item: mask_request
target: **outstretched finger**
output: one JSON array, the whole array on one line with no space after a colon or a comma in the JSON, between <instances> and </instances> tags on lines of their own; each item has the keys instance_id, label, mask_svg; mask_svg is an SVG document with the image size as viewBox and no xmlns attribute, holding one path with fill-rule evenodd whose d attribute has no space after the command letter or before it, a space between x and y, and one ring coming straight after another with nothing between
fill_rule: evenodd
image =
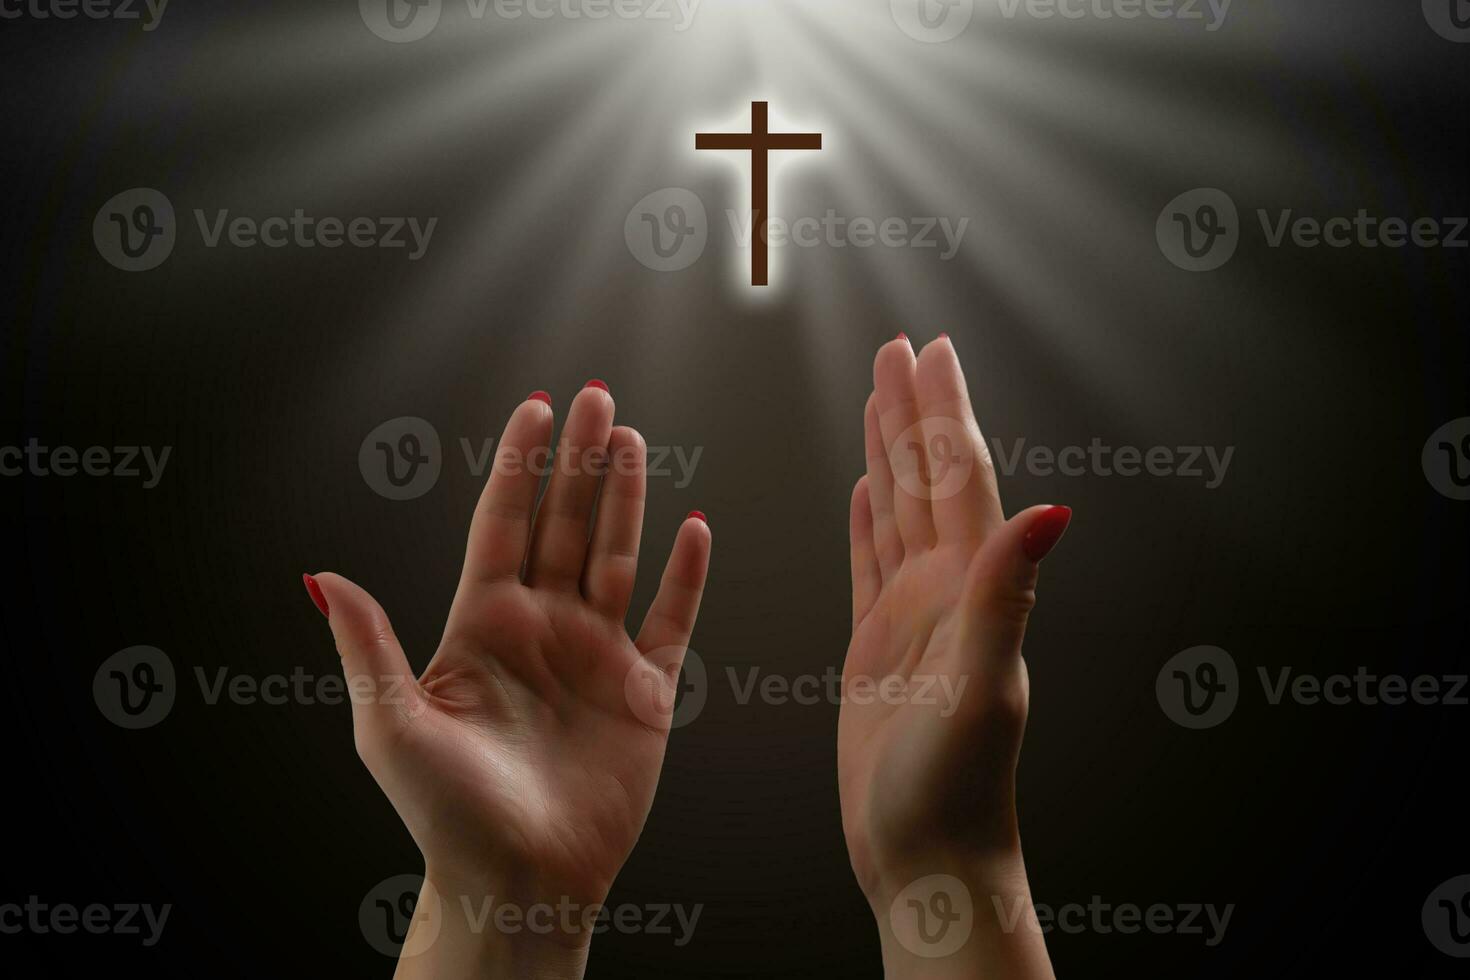
<instances>
[{"instance_id":1,"label":"outstretched finger","mask_svg":"<svg viewBox=\"0 0 1470 980\"><path fill-rule=\"evenodd\" d=\"M926 452L920 420L915 378L915 356L907 337L901 337L881 347L874 361L874 384L879 425L894 477L894 513L906 553L922 550L934 545L935 532L930 506Z\"/></svg>"},{"instance_id":2,"label":"outstretched finger","mask_svg":"<svg viewBox=\"0 0 1470 980\"><path fill-rule=\"evenodd\" d=\"M876 394L872 394L866 403L864 424L867 471L867 488L873 526L873 534L876 556L883 577L886 581L896 575L905 555L904 545L898 530L894 508L894 481L887 450L884 444L877 411Z\"/></svg>"},{"instance_id":3,"label":"outstretched finger","mask_svg":"<svg viewBox=\"0 0 1470 980\"><path fill-rule=\"evenodd\" d=\"M575 397L552 462L553 473L536 516L527 568L526 583L532 587L578 590L587 553L593 513L604 469L614 413L613 399L602 382L591 382Z\"/></svg>"},{"instance_id":4,"label":"outstretched finger","mask_svg":"<svg viewBox=\"0 0 1470 980\"><path fill-rule=\"evenodd\" d=\"M706 519L697 512L688 517L680 528L657 593L636 640L636 646L646 656L667 648L686 649L695 624L706 580L712 544L712 536Z\"/></svg>"},{"instance_id":5,"label":"outstretched finger","mask_svg":"<svg viewBox=\"0 0 1470 980\"><path fill-rule=\"evenodd\" d=\"M549 396L538 391L519 406L508 421L497 449L492 472L476 507L469 534L462 579L467 582L480 582L520 576L531 534L533 511L542 473L547 462L554 419Z\"/></svg>"},{"instance_id":6,"label":"outstretched finger","mask_svg":"<svg viewBox=\"0 0 1470 980\"><path fill-rule=\"evenodd\" d=\"M972 408L963 372L950 339L943 335L923 348L916 365L916 385L929 472L929 491L935 528L939 541L958 539L976 540L1005 522L993 466Z\"/></svg>"},{"instance_id":7,"label":"outstretched finger","mask_svg":"<svg viewBox=\"0 0 1470 980\"><path fill-rule=\"evenodd\" d=\"M396 734L423 711L422 693L385 612L373 597L358 585L334 573L302 576L309 596L328 620L339 653L351 697L356 741L365 758L371 756L375 748L393 742Z\"/></svg>"},{"instance_id":8,"label":"outstretched finger","mask_svg":"<svg viewBox=\"0 0 1470 980\"><path fill-rule=\"evenodd\" d=\"M612 431L609 447L609 472L604 479L597 505L595 524L582 586L583 594L593 606L615 621L622 622L626 615L635 584L646 494L646 445L640 434L632 428L616 427Z\"/></svg>"}]
</instances>

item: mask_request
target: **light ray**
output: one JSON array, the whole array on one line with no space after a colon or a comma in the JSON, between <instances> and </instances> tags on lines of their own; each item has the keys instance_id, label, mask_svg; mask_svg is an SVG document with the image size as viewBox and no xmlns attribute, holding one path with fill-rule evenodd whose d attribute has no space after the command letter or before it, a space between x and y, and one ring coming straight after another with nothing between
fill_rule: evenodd
<instances>
[{"instance_id":1,"label":"light ray","mask_svg":"<svg viewBox=\"0 0 1470 980\"><path fill-rule=\"evenodd\" d=\"M424 200L394 182L432 180L443 209L433 262L406 271L394 300L364 332L385 341L356 353L364 385L387 362L431 374L462 351L470 330L494 330L493 350L567 357L602 329L641 347L697 302L750 305L759 316L791 311L806 323L797 344L813 373L836 392L849 365L822 352L843 339L843 315L872 319L874 295L895 320L962 324L978 287L993 310L1014 311L1027 335L1106 418L1135 423L1188 401L1187 380L1170 374L1168 348L1155 342L1173 323L1118 322L1093 299L1117 290L1150 291L1159 308L1186 317L1198 284L1160 276L1150 228L1161 205L1146 189L1176 181L1182 191L1229 158L1232 179L1246 192L1268 188L1296 149L1269 114L1214 106L1197 87L1158 84L1183 64L1245 86L1278 68L1276 31L1256 18L1203 41L1180 26L1027 22L983 9L961 39L937 46L918 43L898 29L886 3L704 0L688 32L643 23L511 21L472 17L454 3L431 37L414 45L387 45L362 28L342 37L340 18L313 15L200 40L199 57L215 64L206 85L167 93L154 110L167 117L235 105L241 84L269 103L322 87L349 108L324 127L251 147L228 171L202 171L186 194L207 191L225 207L286 202L338 214L383 212L383 201ZM821 153L773 153L770 213L789 221L834 210L844 217L969 218L963 249L952 264L913 249L772 249L770 289L749 287L749 250L735 247L726 213L749 208L749 154L695 153L695 131L745 131L753 98L771 102L772 130L822 132ZM629 206L665 185L700 189L714 236L701 266L681 274L655 274L631 261L621 233ZM612 294L647 312L647 323L600 325L595 308ZM512 295L533 320L511 326L493 322L497 303ZM219 266L183 258L190 275ZM260 75L262 49L281 70ZM512 136L526 146L514 155L504 150ZM721 296L691 296L709 282ZM336 45L337 58L311 57Z\"/></svg>"}]
</instances>

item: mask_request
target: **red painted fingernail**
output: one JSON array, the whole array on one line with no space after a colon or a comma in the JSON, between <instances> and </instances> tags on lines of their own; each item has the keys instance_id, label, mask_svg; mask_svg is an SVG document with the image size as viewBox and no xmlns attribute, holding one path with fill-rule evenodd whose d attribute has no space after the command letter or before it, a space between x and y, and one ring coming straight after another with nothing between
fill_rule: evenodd
<instances>
[{"instance_id":1,"label":"red painted fingernail","mask_svg":"<svg viewBox=\"0 0 1470 980\"><path fill-rule=\"evenodd\" d=\"M905 332L899 332L896 339L908 342L908 338Z\"/></svg>"},{"instance_id":2,"label":"red painted fingernail","mask_svg":"<svg viewBox=\"0 0 1470 980\"><path fill-rule=\"evenodd\" d=\"M318 582L310 574L303 574L303 581L310 597L324 617L330 617L329 606Z\"/></svg>"},{"instance_id":3,"label":"red painted fingernail","mask_svg":"<svg viewBox=\"0 0 1470 980\"><path fill-rule=\"evenodd\" d=\"M686 519L696 519L704 523L708 526L709 522L705 513L696 510L690 512Z\"/></svg>"},{"instance_id":4,"label":"red painted fingernail","mask_svg":"<svg viewBox=\"0 0 1470 980\"><path fill-rule=\"evenodd\" d=\"M594 379L587 382L585 386L587 388L596 388L609 393L611 392L607 384L600 380Z\"/></svg>"},{"instance_id":5,"label":"red painted fingernail","mask_svg":"<svg viewBox=\"0 0 1470 980\"><path fill-rule=\"evenodd\" d=\"M550 394L544 391L536 391L529 396L529 400L535 400L540 401L549 406L552 405L552 400Z\"/></svg>"},{"instance_id":6,"label":"red painted fingernail","mask_svg":"<svg viewBox=\"0 0 1470 980\"><path fill-rule=\"evenodd\" d=\"M944 340L950 340L950 335L946 332L941 332L939 335L939 339Z\"/></svg>"},{"instance_id":7,"label":"red painted fingernail","mask_svg":"<svg viewBox=\"0 0 1470 980\"><path fill-rule=\"evenodd\" d=\"M1072 509L1065 506L1053 506L1039 516L1025 535L1023 542L1023 550L1030 561L1038 564L1052 551L1065 533L1072 517Z\"/></svg>"}]
</instances>

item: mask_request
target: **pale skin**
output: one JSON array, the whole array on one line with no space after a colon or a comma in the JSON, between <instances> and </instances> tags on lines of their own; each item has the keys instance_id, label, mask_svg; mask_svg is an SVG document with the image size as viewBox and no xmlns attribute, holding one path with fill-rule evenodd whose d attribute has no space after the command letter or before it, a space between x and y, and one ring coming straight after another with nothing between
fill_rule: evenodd
<instances>
[{"instance_id":1,"label":"pale skin","mask_svg":"<svg viewBox=\"0 0 1470 980\"><path fill-rule=\"evenodd\" d=\"M590 385L574 399L551 465L553 471L539 509L535 504L554 424L552 407L533 397L515 409L498 447L496 464L472 519L463 572L440 646L424 673L416 679L382 609L365 591L334 573L315 575L349 682L384 696L353 697L354 733L359 754L403 820L425 859L425 883L396 977L496 977L561 978L583 976L594 917L643 828L663 761L677 674L699 607L712 545L708 523L692 514L680 527L656 597L635 639L623 627L635 582L646 486L645 446L637 431L613 427L614 403L608 392ZM478 917L487 900L536 918L505 928Z\"/></svg>"},{"instance_id":2,"label":"pale skin","mask_svg":"<svg viewBox=\"0 0 1470 980\"><path fill-rule=\"evenodd\" d=\"M707 522L692 514L679 531L657 595L635 639L624 628L636 572L645 486L643 440L631 429L613 427L612 397L590 385L572 404L544 500L537 509L538 473L554 429L550 405L530 398L513 413L471 525L464 569L439 650L416 679L381 607L362 589L330 572L314 576L350 683L384 697L353 697L357 749L425 857L425 882L397 977L578 978L585 972L594 914L636 842L652 803L670 726L675 685L699 607L712 543ZM852 866L877 918L887 978L1052 978L1040 932L1003 925L994 903L1030 902L1015 810L1015 773L1027 710L1028 682L1020 645L1035 597L1038 563L1065 531L1069 510L1037 506L1006 520L954 348L944 337L917 355L903 337L879 350L865 419L868 471L854 490L851 512L853 621L838 732L839 799ZM966 942L936 958L905 931L906 887L935 874L958 882L974 915ZM932 701L852 697L862 681L942 679L958 698ZM491 896L498 906L557 909L550 931L488 926L475 916ZM946 459L970 473L955 492L926 490L928 435L943 430Z\"/></svg>"},{"instance_id":3,"label":"pale skin","mask_svg":"<svg viewBox=\"0 0 1470 980\"><path fill-rule=\"evenodd\" d=\"M1071 514L1066 508L1036 507L1005 520L995 478L952 342L942 336L917 355L903 336L879 349L874 366L874 390L864 413L868 470L853 492L850 521L854 629L844 669L845 700L839 716L838 759L842 819L854 871L878 921L887 978L996 978L1023 980L1053 976L1041 933L1025 926L1007 928L994 903L1013 910L1030 901L1015 809L1015 774L1028 706L1028 678L1020 647L1034 601L1039 559L1057 542ZM936 955L911 933L898 935L904 917L917 914L903 890L934 874L953 879L945 909L971 908L973 930L961 948ZM963 692L955 699L853 697L859 683L897 676L911 682L907 690L944 689ZM942 455L947 472L969 473L963 481L942 482L934 460Z\"/></svg>"}]
</instances>

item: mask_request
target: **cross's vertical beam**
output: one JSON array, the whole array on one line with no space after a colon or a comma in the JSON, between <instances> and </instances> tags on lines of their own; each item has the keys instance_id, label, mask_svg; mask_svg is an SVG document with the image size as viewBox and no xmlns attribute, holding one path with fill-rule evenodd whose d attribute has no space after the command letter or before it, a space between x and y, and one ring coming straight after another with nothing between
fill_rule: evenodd
<instances>
[{"instance_id":1,"label":"cross's vertical beam","mask_svg":"<svg viewBox=\"0 0 1470 980\"><path fill-rule=\"evenodd\" d=\"M763 102L752 102L752 167L753 173L752 190L753 263L752 280L754 286L765 286L769 284L769 243L767 239L769 199L769 103Z\"/></svg>"}]
</instances>

